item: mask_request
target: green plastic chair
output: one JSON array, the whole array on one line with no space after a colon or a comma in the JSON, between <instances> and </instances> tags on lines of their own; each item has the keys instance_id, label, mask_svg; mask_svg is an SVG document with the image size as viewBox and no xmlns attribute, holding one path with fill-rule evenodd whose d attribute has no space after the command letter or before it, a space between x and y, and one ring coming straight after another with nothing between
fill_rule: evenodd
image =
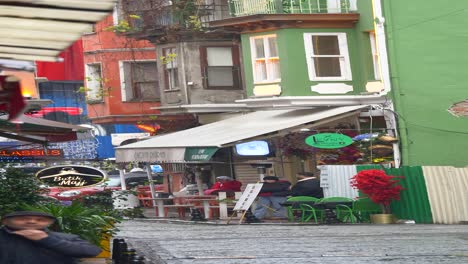
<instances>
[{"instance_id":1,"label":"green plastic chair","mask_svg":"<svg viewBox=\"0 0 468 264\"><path fill-rule=\"evenodd\" d=\"M287 199L287 202L316 202L320 200L321 199L309 196L297 196L295 197L291 197ZM292 206L287 206L287 212L288 220L290 221L294 221L294 213L298 211L302 213L303 211L300 206L301 205L300 203L299 208L295 208Z\"/></svg>"},{"instance_id":2,"label":"green plastic chair","mask_svg":"<svg viewBox=\"0 0 468 264\"><path fill-rule=\"evenodd\" d=\"M351 198L345 197L328 197L320 199L320 202L333 202L350 201L355 201Z\"/></svg>"},{"instance_id":3,"label":"green plastic chair","mask_svg":"<svg viewBox=\"0 0 468 264\"><path fill-rule=\"evenodd\" d=\"M313 217L316 224L317 222L318 224L317 216L317 212L318 210L311 206L307 204L301 204L299 205L302 212L301 215L301 222L309 222Z\"/></svg>"},{"instance_id":4,"label":"green plastic chair","mask_svg":"<svg viewBox=\"0 0 468 264\"><path fill-rule=\"evenodd\" d=\"M349 222L353 223L362 222L362 223L366 222L370 222L370 215L382 212L381 211L381 207L377 204L374 203L371 199L367 198L362 198L354 201L351 208L347 206L343 205L338 205L336 211L337 217L343 222Z\"/></svg>"},{"instance_id":5,"label":"green plastic chair","mask_svg":"<svg viewBox=\"0 0 468 264\"><path fill-rule=\"evenodd\" d=\"M341 202L345 201L346 202L350 202L355 201L351 198L345 197L327 197L319 200L319 202ZM345 219L343 219L343 213L338 210L338 207L342 206L340 204L335 211L336 214L338 219L342 222L344 222ZM321 221L323 222L324 220L324 212L322 212L322 214L320 216Z\"/></svg>"}]
</instances>

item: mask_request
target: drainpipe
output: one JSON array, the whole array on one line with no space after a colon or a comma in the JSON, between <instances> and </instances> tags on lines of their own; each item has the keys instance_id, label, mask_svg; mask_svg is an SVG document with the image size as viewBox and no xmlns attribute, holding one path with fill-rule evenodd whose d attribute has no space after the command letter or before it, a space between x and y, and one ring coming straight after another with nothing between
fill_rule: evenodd
<instances>
[{"instance_id":1,"label":"drainpipe","mask_svg":"<svg viewBox=\"0 0 468 264\"><path fill-rule=\"evenodd\" d=\"M190 101L188 91L186 76L185 58L185 49L184 47L185 43L183 42L180 43L180 47L181 59L180 59L182 70L181 68L182 76L182 83L185 95L185 103L186 105L190 104Z\"/></svg>"},{"instance_id":2,"label":"drainpipe","mask_svg":"<svg viewBox=\"0 0 468 264\"><path fill-rule=\"evenodd\" d=\"M393 102L395 108L399 110L403 108L402 100L400 95L401 91L400 90L399 79L396 75L398 72L398 66L396 63L394 37L390 34L393 34L391 10L391 2L389 1L385 2L386 6L386 18L384 19L382 11L382 3L386 0L373 0L374 23L376 34L377 44L379 52L379 58L381 66L383 82L384 82L384 90L382 94L387 94L390 90L390 83L392 88ZM406 121L401 116L397 116L397 121L398 121L401 155L401 160L408 164L409 159L408 150L408 141ZM393 74L390 76L389 60L393 61L392 66ZM386 34L384 24L387 24L387 32L390 32L388 40L386 38ZM387 54L387 46L391 51L390 55ZM397 111L393 113L397 115Z\"/></svg>"},{"instance_id":3,"label":"drainpipe","mask_svg":"<svg viewBox=\"0 0 468 264\"><path fill-rule=\"evenodd\" d=\"M381 4L381 0L373 0L374 24L375 35L376 41L376 47L378 51L379 56L378 56L383 84L384 88L380 95L386 95L391 89L388 56L387 51L386 40L386 36L384 24L385 24L385 20L383 16Z\"/></svg>"}]
</instances>

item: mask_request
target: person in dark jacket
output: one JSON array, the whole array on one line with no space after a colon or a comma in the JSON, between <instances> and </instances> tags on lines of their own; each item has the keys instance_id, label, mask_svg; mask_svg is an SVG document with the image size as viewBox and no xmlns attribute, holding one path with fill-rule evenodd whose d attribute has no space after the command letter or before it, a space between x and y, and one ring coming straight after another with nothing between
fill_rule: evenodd
<instances>
[{"instance_id":1,"label":"person in dark jacket","mask_svg":"<svg viewBox=\"0 0 468 264\"><path fill-rule=\"evenodd\" d=\"M5 264L73 264L77 258L93 257L97 255L101 252L100 248L82 239L75 235L55 232L52 232L46 229L55 221L55 217L47 213L31 211L18 211L6 215L2 217L2 223L3 227L0 228L0 263Z\"/></svg>"},{"instance_id":2,"label":"person in dark jacket","mask_svg":"<svg viewBox=\"0 0 468 264\"><path fill-rule=\"evenodd\" d=\"M286 208L281 205L288 199L286 197L290 194L289 189L291 184L287 181L280 181L278 177L274 176L266 176L263 180L263 185L258 196L258 199L254 213L254 216L259 219L263 219L267 213L268 210L272 210L272 216L282 218L287 217Z\"/></svg>"},{"instance_id":3,"label":"person in dark jacket","mask_svg":"<svg viewBox=\"0 0 468 264\"><path fill-rule=\"evenodd\" d=\"M294 196L309 196L319 198L323 198L323 190L320 186L320 180L316 177L315 177L313 173L309 172L301 172L297 174L298 181L291 189L291 195Z\"/></svg>"}]
</instances>

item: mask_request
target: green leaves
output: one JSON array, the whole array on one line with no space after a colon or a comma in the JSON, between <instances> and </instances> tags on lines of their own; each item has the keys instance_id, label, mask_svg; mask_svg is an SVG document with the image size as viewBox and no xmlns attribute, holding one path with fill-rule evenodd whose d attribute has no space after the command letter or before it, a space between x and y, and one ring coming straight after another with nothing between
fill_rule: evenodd
<instances>
[{"instance_id":1,"label":"green leaves","mask_svg":"<svg viewBox=\"0 0 468 264\"><path fill-rule=\"evenodd\" d=\"M22 204L36 204L48 198L43 196L48 190L40 187L40 183L34 176L19 169L10 167L0 171L0 216L10 212L18 210Z\"/></svg>"}]
</instances>

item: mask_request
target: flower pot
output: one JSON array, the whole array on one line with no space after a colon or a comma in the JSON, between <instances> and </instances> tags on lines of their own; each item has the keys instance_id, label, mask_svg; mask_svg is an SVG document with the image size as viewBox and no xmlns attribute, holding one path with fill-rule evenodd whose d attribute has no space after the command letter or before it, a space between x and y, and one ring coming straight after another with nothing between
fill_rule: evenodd
<instances>
[{"instance_id":1,"label":"flower pot","mask_svg":"<svg viewBox=\"0 0 468 264\"><path fill-rule=\"evenodd\" d=\"M395 216L392 214L371 214L370 217L371 223L378 224L391 224L395 223Z\"/></svg>"},{"instance_id":2,"label":"flower pot","mask_svg":"<svg viewBox=\"0 0 468 264\"><path fill-rule=\"evenodd\" d=\"M110 258L111 254L111 249L110 242L112 237L105 235L101 240L101 246L102 252L97 256L94 258Z\"/></svg>"},{"instance_id":3,"label":"flower pot","mask_svg":"<svg viewBox=\"0 0 468 264\"><path fill-rule=\"evenodd\" d=\"M380 145L374 145L368 148L369 151L372 151L373 154L380 157L389 155L389 154L393 153L393 148L392 146L382 145L378 144Z\"/></svg>"}]
</instances>

